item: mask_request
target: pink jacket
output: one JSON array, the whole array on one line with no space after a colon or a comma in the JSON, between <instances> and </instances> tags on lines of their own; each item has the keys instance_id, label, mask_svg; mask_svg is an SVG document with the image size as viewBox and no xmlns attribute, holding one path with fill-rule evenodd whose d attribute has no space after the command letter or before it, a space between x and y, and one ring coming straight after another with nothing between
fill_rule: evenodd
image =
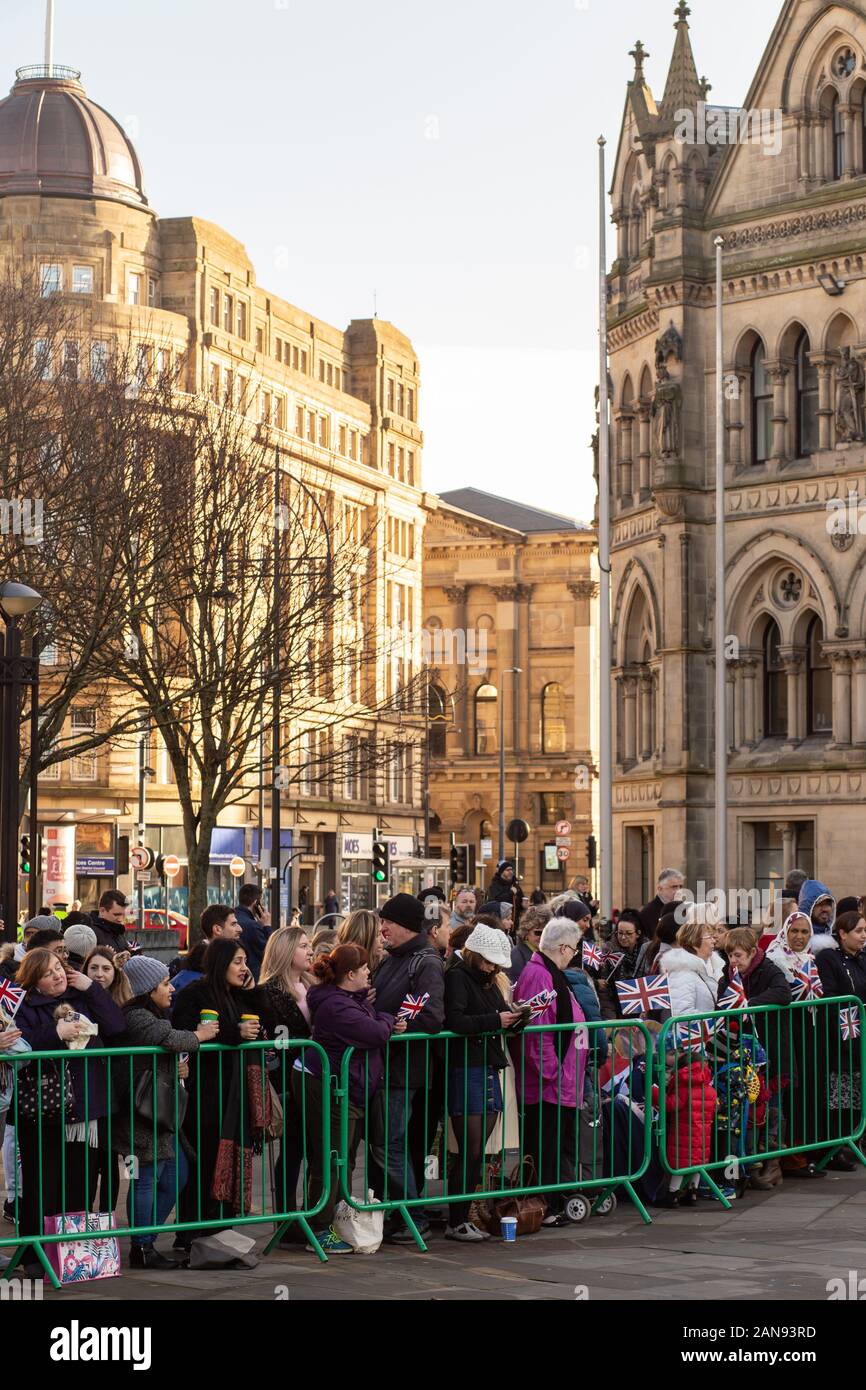
<instances>
[{"instance_id":1,"label":"pink jacket","mask_svg":"<svg viewBox=\"0 0 866 1390\"><path fill-rule=\"evenodd\" d=\"M539 1100L572 1108L582 1101L587 1052L586 1031L571 1033L564 1030L559 1033L530 1033L516 1036L509 1044L515 1071L515 1081L518 1099L526 1105L537 1104ZM522 971L514 990L514 1001L529 1000L544 990L553 990L552 976L541 956L536 953ZM556 1023L556 1002L555 998L543 1014L533 1021L532 1027ZM583 1012L569 990L572 1015L575 1023L586 1022ZM561 1067L559 1060L560 1053L563 1059Z\"/></svg>"}]
</instances>

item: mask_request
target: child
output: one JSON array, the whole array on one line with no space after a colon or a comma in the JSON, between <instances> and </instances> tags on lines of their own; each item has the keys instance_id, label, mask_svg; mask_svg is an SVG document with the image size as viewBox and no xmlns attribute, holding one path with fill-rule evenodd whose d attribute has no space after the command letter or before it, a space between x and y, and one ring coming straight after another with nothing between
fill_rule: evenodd
<instances>
[{"instance_id":1,"label":"child","mask_svg":"<svg viewBox=\"0 0 866 1390\"><path fill-rule=\"evenodd\" d=\"M706 1164L711 1158L717 1094L712 1084L711 1072L703 1057L697 1053L686 1051L679 1054L665 1097L665 1107L667 1114L667 1160L672 1169ZM686 1191L682 1191L683 1174L671 1177L665 1207L692 1206L697 1205L697 1189L700 1173L689 1175Z\"/></svg>"}]
</instances>

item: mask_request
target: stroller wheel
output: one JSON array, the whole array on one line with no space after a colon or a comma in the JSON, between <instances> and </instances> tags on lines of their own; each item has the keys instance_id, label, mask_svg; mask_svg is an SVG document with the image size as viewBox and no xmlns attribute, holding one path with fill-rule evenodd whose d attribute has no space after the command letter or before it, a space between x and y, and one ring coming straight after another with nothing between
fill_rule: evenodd
<instances>
[{"instance_id":1,"label":"stroller wheel","mask_svg":"<svg viewBox=\"0 0 866 1390\"><path fill-rule=\"evenodd\" d=\"M565 1206L565 1215L570 1223L579 1224L588 1220L591 1212L591 1203L587 1196L580 1194L574 1194L567 1202Z\"/></svg>"},{"instance_id":2,"label":"stroller wheel","mask_svg":"<svg viewBox=\"0 0 866 1390\"><path fill-rule=\"evenodd\" d=\"M613 1213L617 1207L617 1198L615 1193L609 1193L598 1206L595 1213L598 1216L605 1217Z\"/></svg>"}]
</instances>

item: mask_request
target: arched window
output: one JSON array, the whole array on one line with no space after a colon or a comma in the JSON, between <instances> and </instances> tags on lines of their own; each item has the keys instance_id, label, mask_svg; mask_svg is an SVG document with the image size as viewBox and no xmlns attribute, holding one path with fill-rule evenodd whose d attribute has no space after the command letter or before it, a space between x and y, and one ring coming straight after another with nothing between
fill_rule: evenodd
<instances>
[{"instance_id":1,"label":"arched window","mask_svg":"<svg viewBox=\"0 0 866 1390\"><path fill-rule=\"evenodd\" d=\"M841 110L838 94L834 93L830 105L830 113L832 124L832 149L833 153L832 166L832 176L834 180L841 179L844 173L845 161L845 142L844 119Z\"/></svg>"},{"instance_id":2,"label":"arched window","mask_svg":"<svg viewBox=\"0 0 866 1390\"><path fill-rule=\"evenodd\" d=\"M804 330L799 339L796 349L796 385L797 399L796 422L797 429L796 458L804 458L815 452L818 446L818 370L810 363L808 355L810 345L808 335Z\"/></svg>"},{"instance_id":3,"label":"arched window","mask_svg":"<svg viewBox=\"0 0 866 1390\"><path fill-rule=\"evenodd\" d=\"M446 753L446 735L448 719L447 708L447 697L445 691L436 684L430 684L428 692L428 749L430 757L444 757Z\"/></svg>"},{"instance_id":4,"label":"arched window","mask_svg":"<svg viewBox=\"0 0 866 1390\"><path fill-rule=\"evenodd\" d=\"M772 620L768 623L764 636L764 659L763 702L764 707L763 730L765 737L781 737L787 735L787 678L780 652L781 637L778 625Z\"/></svg>"},{"instance_id":5,"label":"arched window","mask_svg":"<svg viewBox=\"0 0 866 1390\"><path fill-rule=\"evenodd\" d=\"M497 714L498 692L495 686L488 684L479 686L475 696L475 755L491 754L497 752Z\"/></svg>"},{"instance_id":6,"label":"arched window","mask_svg":"<svg viewBox=\"0 0 866 1390\"><path fill-rule=\"evenodd\" d=\"M807 705L807 733L820 734L832 731L832 673L829 661L822 649L824 637L822 620L815 615L809 624L806 639Z\"/></svg>"},{"instance_id":7,"label":"arched window","mask_svg":"<svg viewBox=\"0 0 866 1390\"><path fill-rule=\"evenodd\" d=\"M566 750L566 716L565 693L562 685L556 682L551 682L544 686L541 697L542 715L542 752L546 754L563 754Z\"/></svg>"},{"instance_id":8,"label":"arched window","mask_svg":"<svg viewBox=\"0 0 866 1390\"><path fill-rule=\"evenodd\" d=\"M765 350L763 344L759 339L752 352L751 368L752 420L752 461L754 465L762 463L772 456L772 422L773 404L772 391L765 369Z\"/></svg>"}]
</instances>

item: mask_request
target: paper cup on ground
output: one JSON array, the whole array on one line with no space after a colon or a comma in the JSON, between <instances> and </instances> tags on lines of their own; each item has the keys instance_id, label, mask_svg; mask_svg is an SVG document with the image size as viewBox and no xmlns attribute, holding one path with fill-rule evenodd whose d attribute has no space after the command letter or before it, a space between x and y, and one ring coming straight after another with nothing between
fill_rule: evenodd
<instances>
[{"instance_id":1,"label":"paper cup on ground","mask_svg":"<svg viewBox=\"0 0 866 1390\"><path fill-rule=\"evenodd\" d=\"M508 1243L516 1241L517 1231L517 1217L513 1216L503 1216L500 1221L502 1239Z\"/></svg>"}]
</instances>

